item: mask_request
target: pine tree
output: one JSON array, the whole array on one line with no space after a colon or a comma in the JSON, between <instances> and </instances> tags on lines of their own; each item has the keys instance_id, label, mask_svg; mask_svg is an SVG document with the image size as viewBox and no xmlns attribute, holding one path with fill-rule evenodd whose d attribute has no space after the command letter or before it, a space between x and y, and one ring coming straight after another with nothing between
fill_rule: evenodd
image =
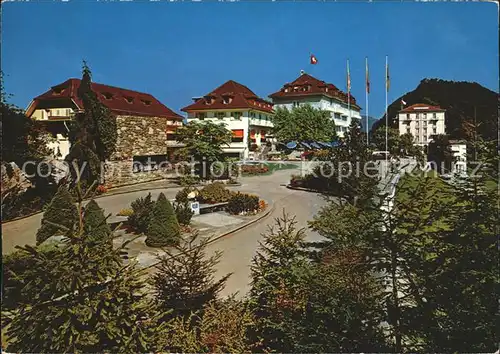
<instances>
[{"instance_id":1,"label":"pine tree","mask_svg":"<svg viewBox=\"0 0 500 354\"><path fill-rule=\"evenodd\" d=\"M78 91L78 95L83 103L83 112L78 114L72 127L70 134L71 147L70 152L66 160L70 162L76 161L77 166L83 171L82 176L75 176L85 181L89 184L97 180L101 175L101 163L110 158L115 149L117 138L117 130L116 119L106 106L100 102L96 94L92 89L91 72L85 61L83 62L82 79Z\"/></svg>"},{"instance_id":2,"label":"pine tree","mask_svg":"<svg viewBox=\"0 0 500 354\"><path fill-rule=\"evenodd\" d=\"M148 352L156 349L156 341L161 337L166 325L157 321L165 314L158 313L146 298L144 272L135 268L135 264L123 265L122 260L125 244L116 249L99 247L98 238L92 234L97 228L86 226L80 199L77 209L80 216L75 230L68 235L68 242L61 244L59 252L49 257L44 253L35 248L27 246L20 250L33 266L28 273L18 275L23 283L22 296L16 309L2 312L5 321L6 333L9 340L7 350L14 352ZM90 209L99 210L97 204ZM87 221L94 222L88 215Z\"/></svg>"},{"instance_id":3,"label":"pine tree","mask_svg":"<svg viewBox=\"0 0 500 354\"><path fill-rule=\"evenodd\" d=\"M296 344L300 339L300 320L306 305L307 294L303 286L303 280L310 271L307 258L303 253L303 248L305 233L303 229L296 229L296 220L283 213L283 217L276 219L276 226L270 227L252 262L251 268L252 286L250 292L250 308L256 317L256 323L250 338L252 342L259 343L257 350L261 352L268 350L282 352L293 352Z\"/></svg>"},{"instance_id":4,"label":"pine tree","mask_svg":"<svg viewBox=\"0 0 500 354\"><path fill-rule=\"evenodd\" d=\"M156 267L157 271L153 277L153 283L156 293L155 297L157 305L164 310L172 310L170 317L177 316L189 316L191 312L198 312L209 302L217 298L219 292L223 289L230 273L215 281L214 277L216 270L215 268L219 262L222 255L219 251L210 257L206 258L206 248L209 238L201 238L195 232L176 246L174 253L166 249L166 255L159 258L159 262Z\"/></svg>"},{"instance_id":5,"label":"pine tree","mask_svg":"<svg viewBox=\"0 0 500 354\"><path fill-rule=\"evenodd\" d=\"M101 209L97 203L93 199L85 206L84 213L84 228L87 234L91 235L93 241L95 241L98 243L103 243L108 245L112 245L112 240L110 236L112 232L107 222L103 209Z\"/></svg>"},{"instance_id":6,"label":"pine tree","mask_svg":"<svg viewBox=\"0 0 500 354\"><path fill-rule=\"evenodd\" d=\"M77 209L71 196L66 186L65 185L61 185L49 204L47 209L44 213L41 224L41 228L36 233L37 244L39 244L46 240L50 237L56 235L61 235L66 236L72 232L78 219Z\"/></svg>"},{"instance_id":7,"label":"pine tree","mask_svg":"<svg viewBox=\"0 0 500 354\"><path fill-rule=\"evenodd\" d=\"M159 247L170 246L178 244L180 239L180 227L175 214L172 204L168 201L163 193L160 193L151 215L148 226L146 244L150 247Z\"/></svg>"}]
</instances>

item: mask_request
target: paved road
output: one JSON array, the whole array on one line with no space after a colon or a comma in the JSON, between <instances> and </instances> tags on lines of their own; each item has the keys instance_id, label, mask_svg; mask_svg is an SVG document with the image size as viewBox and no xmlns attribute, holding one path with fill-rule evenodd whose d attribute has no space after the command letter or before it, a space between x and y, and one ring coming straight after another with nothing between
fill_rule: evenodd
<instances>
[{"instance_id":1,"label":"paved road","mask_svg":"<svg viewBox=\"0 0 500 354\"><path fill-rule=\"evenodd\" d=\"M263 198L274 202L275 208L273 212L260 222L253 225L234 234L221 239L210 245L207 253L210 254L217 250L223 251L223 256L219 265L217 275L221 276L230 272L234 272L227 284L224 294L228 294L236 292L245 293L248 289L250 269L250 264L263 234L267 231L269 224L274 224L274 219L281 216L285 212L296 217L298 228L307 227L307 221L311 220L321 206L326 204L323 198L317 194L287 189L284 185L289 182L291 174L298 174L298 170L289 170L276 171L276 172L269 176L247 177L241 178L242 186L233 188L234 189L256 194ZM16 245L35 244L35 234L40 225L42 214L37 215L3 225L2 246L2 254L11 253ZM147 194L144 190L125 194L108 196L97 199L98 204L108 213L116 214L122 209L128 207L132 201ZM160 192L164 192L167 198L174 198L179 188L173 189L157 189L150 191L154 199ZM320 236L307 229L308 240L316 240Z\"/></svg>"}]
</instances>

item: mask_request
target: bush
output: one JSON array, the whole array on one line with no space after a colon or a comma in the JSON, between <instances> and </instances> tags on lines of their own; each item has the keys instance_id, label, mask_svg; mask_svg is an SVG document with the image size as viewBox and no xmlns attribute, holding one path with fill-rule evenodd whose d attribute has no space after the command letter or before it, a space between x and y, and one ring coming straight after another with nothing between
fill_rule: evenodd
<instances>
[{"instance_id":1,"label":"bush","mask_svg":"<svg viewBox=\"0 0 500 354\"><path fill-rule=\"evenodd\" d=\"M98 185L96 189L97 194L103 194L107 192L108 190L108 188L104 185Z\"/></svg>"},{"instance_id":2,"label":"bush","mask_svg":"<svg viewBox=\"0 0 500 354\"><path fill-rule=\"evenodd\" d=\"M227 208L228 212L232 214L236 214L254 212L258 210L260 206L259 201L259 197L253 195L245 194L238 192L231 197L228 204Z\"/></svg>"},{"instance_id":3,"label":"bush","mask_svg":"<svg viewBox=\"0 0 500 354\"><path fill-rule=\"evenodd\" d=\"M180 240L180 227L176 215L172 206L163 193L161 193L158 198L151 215L147 229L147 234L146 245L150 247L159 247L170 246L178 244Z\"/></svg>"},{"instance_id":4,"label":"bush","mask_svg":"<svg viewBox=\"0 0 500 354\"><path fill-rule=\"evenodd\" d=\"M269 172L269 167L263 164L259 164L261 165L245 165L241 166L241 171L243 174L252 175L261 174Z\"/></svg>"},{"instance_id":5,"label":"bush","mask_svg":"<svg viewBox=\"0 0 500 354\"><path fill-rule=\"evenodd\" d=\"M112 239L110 238L111 230L107 222L104 212L95 201L96 200L92 200L84 207L84 229L88 237L92 238L95 242L100 243L104 242L112 246Z\"/></svg>"},{"instance_id":6,"label":"bush","mask_svg":"<svg viewBox=\"0 0 500 354\"><path fill-rule=\"evenodd\" d=\"M224 185L224 184L219 182L215 182L206 186L200 191L199 197L199 201L210 204L226 202L231 198L232 194Z\"/></svg>"},{"instance_id":7,"label":"bush","mask_svg":"<svg viewBox=\"0 0 500 354\"><path fill-rule=\"evenodd\" d=\"M179 224L184 225L186 226L190 224L191 219L194 214L190 207L189 202L185 201L187 202L176 202L174 205L174 210Z\"/></svg>"},{"instance_id":8,"label":"bush","mask_svg":"<svg viewBox=\"0 0 500 354\"><path fill-rule=\"evenodd\" d=\"M134 212L131 208L127 208L120 210L120 212L116 214L119 216L127 216L127 217L131 216Z\"/></svg>"},{"instance_id":9,"label":"bush","mask_svg":"<svg viewBox=\"0 0 500 354\"><path fill-rule=\"evenodd\" d=\"M184 203L189 201L188 196L190 193L195 192L196 194L197 190L195 187L190 187L188 186L179 191L176 195L176 199L175 197L176 202L180 203Z\"/></svg>"},{"instance_id":10,"label":"bush","mask_svg":"<svg viewBox=\"0 0 500 354\"><path fill-rule=\"evenodd\" d=\"M142 233L146 233L148 226L151 213L154 207L155 202L151 200L151 192L144 198L139 198L130 204L133 212L128 218L128 222L131 227L137 232Z\"/></svg>"},{"instance_id":11,"label":"bush","mask_svg":"<svg viewBox=\"0 0 500 354\"><path fill-rule=\"evenodd\" d=\"M56 235L67 235L73 230L74 226L78 219L78 212L73 200L66 186L61 185L43 215L41 226L36 235L37 244L42 243L50 237ZM54 224L61 225L60 228Z\"/></svg>"},{"instance_id":12,"label":"bush","mask_svg":"<svg viewBox=\"0 0 500 354\"><path fill-rule=\"evenodd\" d=\"M199 183L200 182L200 178L198 176L184 175L179 178L179 184L182 186L191 186Z\"/></svg>"}]
</instances>

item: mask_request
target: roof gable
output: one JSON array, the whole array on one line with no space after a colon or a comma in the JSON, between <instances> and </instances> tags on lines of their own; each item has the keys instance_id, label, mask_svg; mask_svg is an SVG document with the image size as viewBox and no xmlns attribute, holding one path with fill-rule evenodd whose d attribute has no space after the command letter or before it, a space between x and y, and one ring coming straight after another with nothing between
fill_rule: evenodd
<instances>
[{"instance_id":1,"label":"roof gable","mask_svg":"<svg viewBox=\"0 0 500 354\"><path fill-rule=\"evenodd\" d=\"M164 117L174 119L183 119L183 117L171 110L150 94L111 86L93 82L91 85L92 89L96 94L101 103L105 105L115 114ZM81 81L80 79L70 78L64 82L54 86L49 90L41 95L37 96L34 100L36 102L47 100L66 98L74 101L78 108L83 109L83 103L78 96L78 91Z\"/></svg>"},{"instance_id":2,"label":"roof gable","mask_svg":"<svg viewBox=\"0 0 500 354\"><path fill-rule=\"evenodd\" d=\"M259 97L246 86L232 80L229 80L204 96L196 99L197 100L193 103L181 109L185 112L220 109L250 109L257 110L269 113L273 112L273 104Z\"/></svg>"},{"instance_id":3,"label":"roof gable","mask_svg":"<svg viewBox=\"0 0 500 354\"><path fill-rule=\"evenodd\" d=\"M442 112L446 111L446 110L440 107L422 103L417 103L398 111L403 113L410 112Z\"/></svg>"},{"instance_id":4,"label":"roof gable","mask_svg":"<svg viewBox=\"0 0 500 354\"><path fill-rule=\"evenodd\" d=\"M274 100L282 98L288 98L304 96L316 96L320 95L336 99L344 103L348 103L348 94L340 90L334 85L318 79L306 73L301 73L301 75L290 83L284 84L280 90L268 96ZM350 104L354 107L360 108L356 103L355 97L350 94Z\"/></svg>"}]
</instances>

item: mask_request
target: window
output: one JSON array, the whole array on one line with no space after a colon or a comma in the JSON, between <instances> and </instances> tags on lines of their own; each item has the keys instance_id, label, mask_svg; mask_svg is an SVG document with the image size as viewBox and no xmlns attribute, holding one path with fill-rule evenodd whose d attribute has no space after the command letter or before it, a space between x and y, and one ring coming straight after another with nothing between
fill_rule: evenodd
<instances>
[{"instance_id":1,"label":"window","mask_svg":"<svg viewBox=\"0 0 500 354\"><path fill-rule=\"evenodd\" d=\"M141 99L142 103L147 106L151 105L152 102L149 100L147 100Z\"/></svg>"},{"instance_id":2,"label":"window","mask_svg":"<svg viewBox=\"0 0 500 354\"><path fill-rule=\"evenodd\" d=\"M218 119L222 119L226 116L225 112L218 112L217 111L216 116Z\"/></svg>"},{"instance_id":3,"label":"window","mask_svg":"<svg viewBox=\"0 0 500 354\"><path fill-rule=\"evenodd\" d=\"M406 131L407 134L410 134L410 128L407 128Z\"/></svg>"},{"instance_id":4,"label":"window","mask_svg":"<svg viewBox=\"0 0 500 354\"><path fill-rule=\"evenodd\" d=\"M433 133L436 134L436 127L433 128Z\"/></svg>"},{"instance_id":5,"label":"window","mask_svg":"<svg viewBox=\"0 0 500 354\"><path fill-rule=\"evenodd\" d=\"M300 103L298 101L294 101L293 103L293 107L299 107Z\"/></svg>"},{"instance_id":6,"label":"window","mask_svg":"<svg viewBox=\"0 0 500 354\"><path fill-rule=\"evenodd\" d=\"M408 120L410 120L410 114L406 114L407 121Z\"/></svg>"},{"instance_id":7,"label":"window","mask_svg":"<svg viewBox=\"0 0 500 354\"><path fill-rule=\"evenodd\" d=\"M433 113L433 119L434 119L438 118L436 117L436 113Z\"/></svg>"},{"instance_id":8,"label":"window","mask_svg":"<svg viewBox=\"0 0 500 354\"><path fill-rule=\"evenodd\" d=\"M111 100L113 98L113 94L112 94L108 92L104 92L103 95L106 100Z\"/></svg>"},{"instance_id":9,"label":"window","mask_svg":"<svg viewBox=\"0 0 500 354\"><path fill-rule=\"evenodd\" d=\"M126 96L124 97L127 103L132 104L133 102L133 97L129 96Z\"/></svg>"},{"instance_id":10,"label":"window","mask_svg":"<svg viewBox=\"0 0 500 354\"><path fill-rule=\"evenodd\" d=\"M232 117L233 115L234 119L241 119L242 115L242 112L232 112Z\"/></svg>"},{"instance_id":11,"label":"window","mask_svg":"<svg viewBox=\"0 0 500 354\"><path fill-rule=\"evenodd\" d=\"M195 114L195 118L202 120L206 118L206 113L204 112L198 112L196 113Z\"/></svg>"},{"instance_id":12,"label":"window","mask_svg":"<svg viewBox=\"0 0 500 354\"><path fill-rule=\"evenodd\" d=\"M69 116L70 116L72 112L71 113L71 109L67 108L69 109L66 109L66 115Z\"/></svg>"}]
</instances>

